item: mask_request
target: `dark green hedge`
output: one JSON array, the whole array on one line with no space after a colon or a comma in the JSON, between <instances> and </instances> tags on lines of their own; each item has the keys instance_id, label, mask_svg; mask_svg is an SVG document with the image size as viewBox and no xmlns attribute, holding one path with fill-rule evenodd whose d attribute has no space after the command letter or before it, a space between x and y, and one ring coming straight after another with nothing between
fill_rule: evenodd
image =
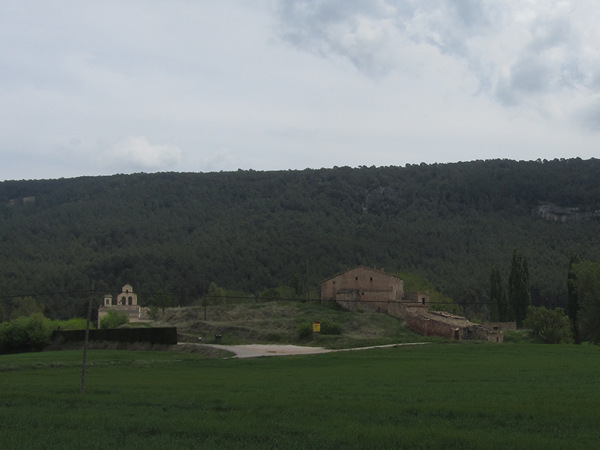
<instances>
[{"instance_id":1,"label":"dark green hedge","mask_svg":"<svg viewBox=\"0 0 600 450\"><path fill-rule=\"evenodd\" d=\"M140 342L147 342L152 344L177 345L177 327L163 327L161 328L130 328L108 329L97 329L89 330L89 341L114 341L127 343ZM85 335L85 330L59 330L52 333L51 340L61 340L64 342L73 342L84 341Z\"/></svg>"}]
</instances>

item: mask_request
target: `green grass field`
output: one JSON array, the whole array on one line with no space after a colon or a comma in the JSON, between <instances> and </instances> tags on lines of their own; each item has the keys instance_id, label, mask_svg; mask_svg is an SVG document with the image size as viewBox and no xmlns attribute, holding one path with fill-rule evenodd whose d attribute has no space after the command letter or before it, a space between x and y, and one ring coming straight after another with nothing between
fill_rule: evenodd
<instances>
[{"instance_id":1,"label":"green grass field","mask_svg":"<svg viewBox=\"0 0 600 450\"><path fill-rule=\"evenodd\" d=\"M135 449L239 449L243 448L272 449L408 448L413 449L515 448L532 449L597 448L600 437L600 348L591 346L500 345L463 343L439 344L303 356L274 357L242 360L206 358L198 355L172 352L90 351L85 395L79 394L81 352L70 351L0 356L0 449L120 448Z\"/></svg>"}]
</instances>

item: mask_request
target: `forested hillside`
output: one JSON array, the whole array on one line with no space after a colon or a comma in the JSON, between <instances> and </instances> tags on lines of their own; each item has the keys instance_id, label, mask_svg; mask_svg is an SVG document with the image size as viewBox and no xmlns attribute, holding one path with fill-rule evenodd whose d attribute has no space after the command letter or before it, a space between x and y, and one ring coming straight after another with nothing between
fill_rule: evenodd
<instances>
[{"instance_id":1,"label":"forested hillside","mask_svg":"<svg viewBox=\"0 0 600 450\"><path fill-rule=\"evenodd\" d=\"M399 167L371 167L269 172L173 173L123 175L52 180L0 182L0 295L6 311L15 297L36 294L50 318L82 314L92 281L99 295L116 292L128 282L141 294L159 291L175 293L178 304L188 304L205 294L211 281L222 287L256 294L269 287L287 285L301 295L309 285L315 293L321 280L358 264L413 273L425 277L460 304L487 300L491 269L496 266L507 280L513 248L528 259L534 305L565 305L566 281L570 254L597 261L600 250L600 159L524 162L498 160Z\"/></svg>"}]
</instances>

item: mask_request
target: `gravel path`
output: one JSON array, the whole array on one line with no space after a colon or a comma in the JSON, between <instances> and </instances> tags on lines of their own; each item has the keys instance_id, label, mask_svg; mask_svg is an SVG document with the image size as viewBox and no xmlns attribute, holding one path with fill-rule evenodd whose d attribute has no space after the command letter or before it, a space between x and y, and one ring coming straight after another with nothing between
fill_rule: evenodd
<instances>
[{"instance_id":1,"label":"gravel path","mask_svg":"<svg viewBox=\"0 0 600 450\"><path fill-rule=\"evenodd\" d=\"M427 343L406 343L404 344L392 344L376 346L334 350L320 347L313 347L290 345L265 345L259 344L237 345L203 344L195 344L225 350L234 353L236 358L247 358L269 356L301 355L327 353L341 351L354 351L371 349L376 348L385 348L415 345L422 345Z\"/></svg>"}]
</instances>

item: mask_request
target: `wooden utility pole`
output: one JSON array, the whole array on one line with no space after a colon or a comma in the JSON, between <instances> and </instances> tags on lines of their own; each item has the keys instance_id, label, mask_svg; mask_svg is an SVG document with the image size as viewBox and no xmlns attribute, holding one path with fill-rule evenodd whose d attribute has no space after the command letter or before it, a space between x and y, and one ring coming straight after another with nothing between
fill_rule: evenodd
<instances>
[{"instance_id":1,"label":"wooden utility pole","mask_svg":"<svg viewBox=\"0 0 600 450\"><path fill-rule=\"evenodd\" d=\"M86 325L85 333L84 338L84 344L82 362L81 382L80 387L80 393L83 394L85 393L85 383L86 365L87 353L89 338L89 330L91 318L92 305L94 296L94 283L92 282L88 303L88 309Z\"/></svg>"},{"instance_id":2,"label":"wooden utility pole","mask_svg":"<svg viewBox=\"0 0 600 450\"><path fill-rule=\"evenodd\" d=\"M307 290L307 301L310 301L310 291L309 272L309 261L307 257L306 262L306 272Z\"/></svg>"}]
</instances>

